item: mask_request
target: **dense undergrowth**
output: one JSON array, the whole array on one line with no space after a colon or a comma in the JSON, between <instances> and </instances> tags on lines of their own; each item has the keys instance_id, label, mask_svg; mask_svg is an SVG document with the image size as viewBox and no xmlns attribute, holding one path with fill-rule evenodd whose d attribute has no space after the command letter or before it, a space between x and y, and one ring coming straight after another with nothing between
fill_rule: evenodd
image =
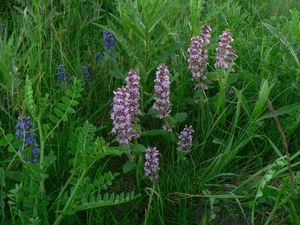
<instances>
[{"instance_id":1,"label":"dense undergrowth","mask_svg":"<svg viewBox=\"0 0 300 225\"><path fill-rule=\"evenodd\" d=\"M297 0L210 0L124 0L32 1L14 0L1 2L0 30L0 224L9 224L212 224L300 224L300 8ZM140 78L139 118L133 126L135 131L140 132L141 138L131 140L130 144L118 144L119 139L112 133L113 123L111 117L115 89L126 85L126 76L131 69L135 69ZM207 90L194 90L195 82L188 67L188 50L192 36L199 35L204 24L209 24L211 28L211 43L204 47L208 50ZM157 118L152 106L155 98L154 83L157 68L162 64L167 65L169 71L171 112L164 120ZM231 43L238 57L228 70L214 68L218 38L228 28L235 40ZM156 147L159 153L159 178L152 180L144 175L145 152L148 147ZM189 152L178 151L177 145L180 133L186 125L194 127L193 146ZM172 131L166 131L161 127L166 124L172 127Z\"/></svg>"}]
</instances>

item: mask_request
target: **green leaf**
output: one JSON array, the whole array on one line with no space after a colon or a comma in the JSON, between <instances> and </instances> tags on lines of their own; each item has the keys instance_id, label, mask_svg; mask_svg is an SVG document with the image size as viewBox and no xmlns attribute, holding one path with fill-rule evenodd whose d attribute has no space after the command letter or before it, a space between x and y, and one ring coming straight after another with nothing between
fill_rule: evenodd
<instances>
[{"instance_id":1,"label":"green leaf","mask_svg":"<svg viewBox=\"0 0 300 225\"><path fill-rule=\"evenodd\" d=\"M122 167L124 173L126 173L134 169L136 166L135 162L129 161L128 161L123 165L123 169Z\"/></svg>"},{"instance_id":2,"label":"green leaf","mask_svg":"<svg viewBox=\"0 0 300 225\"><path fill-rule=\"evenodd\" d=\"M64 116L64 112L57 108L54 108L54 110L55 114L59 117L63 117Z\"/></svg>"},{"instance_id":3,"label":"green leaf","mask_svg":"<svg viewBox=\"0 0 300 225\"><path fill-rule=\"evenodd\" d=\"M12 134L8 134L4 137L0 138L0 146L5 146L9 144L10 144L13 139L14 136Z\"/></svg>"},{"instance_id":4,"label":"green leaf","mask_svg":"<svg viewBox=\"0 0 300 225\"><path fill-rule=\"evenodd\" d=\"M281 108L277 109L276 110L276 116L281 116L283 115L292 113L296 111L300 110L300 104L294 104L286 106L285 106ZM270 113L266 113L266 114L259 118L259 120L263 120L266 119L271 118L273 117L272 113L268 112Z\"/></svg>"},{"instance_id":5,"label":"green leaf","mask_svg":"<svg viewBox=\"0 0 300 225\"><path fill-rule=\"evenodd\" d=\"M181 113L176 113L174 116L174 121L175 119L176 123L181 123L185 121L186 121L188 114L185 112L179 112Z\"/></svg>"},{"instance_id":6,"label":"green leaf","mask_svg":"<svg viewBox=\"0 0 300 225\"><path fill-rule=\"evenodd\" d=\"M68 112L68 113L75 114L76 112L73 108L69 107Z\"/></svg>"},{"instance_id":7,"label":"green leaf","mask_svg":"<svg viewBox=\"0 0 300 225\"><path fill-rule=\"evenodd\" d=\"M133 152L134 153L140 154L145 152L146 151L146 147L140 144L134 144L134 146L133 144L131 148Z\"/></svg>"},{"instance_id":8,"label":"green leaf","mask_svg":"<svg viewBox=\"0 0 300 225\"><path fill-rule=\"evenodd\" d=\"M258 99L256 103L252 113L251 116L252 120L255 120L260 116L267 104L267 101L272 87L270 86L268 81L267 80L263 80L261 86L259 93Z\"/></svg>"},{"instance_id":9,"label":"green leaf","mask_svg":"<svg viewBox=\"0 0 300 225\"><path fill-rule=\"evenodd\" d=\"M59 118L57 118L57 117L53 115L49 115L49 119L54 123L58 123L59 122Z\"/></svg>"},{"instance_id":10,"label":"green leaf","mask_svg":"<svg viewBox=\"0 0 300 225\"><path fill-rule=\"evenodd\" d=\"M154 130L144 131L140 134L143 136L160 136L166 133L165 132L163 129L156 129Z\"/></svg>"},{"instance_id":11,"label":"green leaf","mask_svg":"<svg viewBox=\"0 0 300 225\"><path fill-rule=\"evenodd\" d=\"M62 103L58 103L57 106L57 107L63 111L66 111L68 107L67 105Z\"/></svg>"},{"instance_id":12,"label":"green leaf","mask_svg":"<svg viewBox=\"0 0 300 225\"><path fill-rule=\"evenodd\" d=\"M68 104L72 101L70 99L66 97L63 97L61 98L63 103Z\"/></svg>"}]
</instances>

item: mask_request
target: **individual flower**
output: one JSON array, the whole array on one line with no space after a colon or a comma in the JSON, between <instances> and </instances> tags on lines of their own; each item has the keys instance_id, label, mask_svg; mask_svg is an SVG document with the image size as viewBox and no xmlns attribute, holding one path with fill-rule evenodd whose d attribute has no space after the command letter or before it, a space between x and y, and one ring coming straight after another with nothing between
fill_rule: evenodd
<instances>
[{"instance_id":1,"label":"individual flower","mask_svg":"<svg viewBox=\"0 0 300 225\"><path fill-rule=\"evenodd\" d=\"M58 65L57 70L57 82L59 83L63 82L67 82L69 80L66 73L66 69L64 65L63 64L59 64L61 65Z\"/></svg>"},{"instance_id":2,"label":"individual flower","mask_svg":"<svg viewBox=\"0 0 300 225\"><path fill-rule=\"evenodd\" d=\"M190 151L192 147L193 137L193 135L194 131L192 126L189 126L189 128L186 124L185 127L181 132L179 136L179 139L177 143L177 148L178 150L183 152L186 153Z\"/></svg>"},{"instance_id":3,"label":"individual flower","mask_svg":"<svg viewBox=\"0 0 300 225\"><path fill-rule=\"evenodd\" d=\"M113 110L112 108L111 118L113 121L113 126L112 133L116 134L117 136L117 141L121 144L129 144L132 138L132 127L130 111L129 106L129 101L130 95L126 87L120 87L122 88L118 88L114 91Z\"/></svg>"},{"instance_id":4,"label":"individual flower","mask_svg":"<svg viewBox=\"0 0 300 225\"><path fill-rule=\"evenodd\" d=\"M165 123L162 128L163 128L164 131L168 132L172 132L173 131L172 127L169 123Z\"/></svg>"},{"instance_id":5,"label":"individual flower","mask_svg":"<svg viewBox=\"0 0 300 225\"><path fill-rule=\"evenodd\" d=\"M91 74L87 65L83 65L82 68L81 72L82 70L82 75L86 81L88 81L92 79L92 78Z\"/></svg>"},{"instance_id":6,"label":"individual flower","mask_svg":"<svg viewBox=\"0 0 300 225\"><path fill-rule=\"evenodd\" d=\"M136 124L140 122L139 116L141 115L140 106L140 78L136 70L132 69L133 70L130 70L126 79L127 84L126 87L130 95L129 100L129 110L131 117L131 122L134 124ZM140 136L140 132L138 131L133 130L132 136L135 138L141 137Z\"/></svg>"},{"instance_id":7,"label":"individual flower","mask_svg":"<svg viewBox=\"0 0 300 225\"><path fill-rule=\"evenodd\" d=\"M112 53L115 48L116 44L116 40L114 36L111 32L105 31L103 31L103 37L104 47Z\"/></svg>"},{"instance_id":8,"label":"individual flower","mask_svg":"<svg viewBox=\"0 0 300 225\"><path fill-rule=\"evenodd\" d=\"M203 81L207 79L207 74L206 76L208 61L207 63L208 57L208 52L204 45L206 45L210 43L211 35L211 29L208 25L204 25L202 29L202 32L200 36L195 36L191 38L191 42L188 51L189 56L188 59L189 68L191 72L196 83L195 88L198 88L207 89L207 85L204 85Z\"/></svg>"},{"instance_id":9,"label":"individual flower","mask_svg":"<svg viewBox=\"0 0 300 225\"><path fill-rule=\"evenodd\" d=\"M26 148L32 147L32 161L35 163L39 162L38 161L38 154L39 154L37 138L36 133L31 122L30 123L30 118L27 116L19 116L16 125L16 138L23 141L23 143L20 147L19 145L19 151L21 152Z\"/></svg>"},{"instance_id":10,"label":"individual flower","mask_svg":"<svg viewBox=\"0 0 300 225\"><path fill-rule=\"evenodd\" d=\"M228 69L231 63L234 62L237 57L235 51L230 44L234 40L231 35L230 31L226 29L223 33L223 34L219 36L219 41L216 50L217 53L216 58L215 68L220 69ZM232 68L232 72L234 72L234 71Z\"/></svg>"},{"instance_id":11,"label":"individual flower","mask_svg":"<svg viewBox=\"0 0 300 225\"><path fill-rule=\"evenodd\" d=\"M159 175L159 153L156 147L148 147L146 150L144 168L145 176L149 177L152 181L154 181L158 179Z\"/></svg>"},{"instance_id":12,"label":"individual flower","mask_svg":"<svg viewBox=\"0 0 300 225\"><path fill-rule=\"evenodd\" d=\"M158 68L156 74L155 84L154 88L155 92L155 96L154 100L155 100L153 107L157 112L157 117L161 119L165 118L171 113L170 94L170 84L169 71L166 65L165 64L161 64Z\"/></svg>"}]
</instances>

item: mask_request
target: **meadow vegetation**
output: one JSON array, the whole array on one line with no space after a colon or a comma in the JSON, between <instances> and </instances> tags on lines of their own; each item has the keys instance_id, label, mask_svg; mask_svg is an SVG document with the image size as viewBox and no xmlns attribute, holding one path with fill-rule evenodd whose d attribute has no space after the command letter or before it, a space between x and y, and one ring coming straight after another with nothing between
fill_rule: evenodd
<instances>
[{"instance_id":1,"label":"meadow vegetation","mask_svg":"<svg viewBox=\"0 0 300 225\"><path fill-rule=\"evenodd\" d=\"M70 224L141 225L176 224L180 225L199 224L300 224L300 7L297 0L77 0L46 1L1 0L0 7L0 224L7 225Z\"/></svg>"}]
</instances>

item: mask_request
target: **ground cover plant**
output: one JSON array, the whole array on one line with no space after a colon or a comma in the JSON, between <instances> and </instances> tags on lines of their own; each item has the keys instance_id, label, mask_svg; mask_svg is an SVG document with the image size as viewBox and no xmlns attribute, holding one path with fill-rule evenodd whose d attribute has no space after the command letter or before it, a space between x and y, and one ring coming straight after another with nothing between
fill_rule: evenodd
<instances>
[{"instance_id":1,"label":"ground cover plant","mask_svg":"<svg viewBox=\"0 0 300 225\"><path fill-rule=\"evenodd\" d=\"M252 0L106 0L50 1L1 0L0 8L0 224L162 224L300 224L300 7L297 0Z\"/></svg>"}]
</instances>

